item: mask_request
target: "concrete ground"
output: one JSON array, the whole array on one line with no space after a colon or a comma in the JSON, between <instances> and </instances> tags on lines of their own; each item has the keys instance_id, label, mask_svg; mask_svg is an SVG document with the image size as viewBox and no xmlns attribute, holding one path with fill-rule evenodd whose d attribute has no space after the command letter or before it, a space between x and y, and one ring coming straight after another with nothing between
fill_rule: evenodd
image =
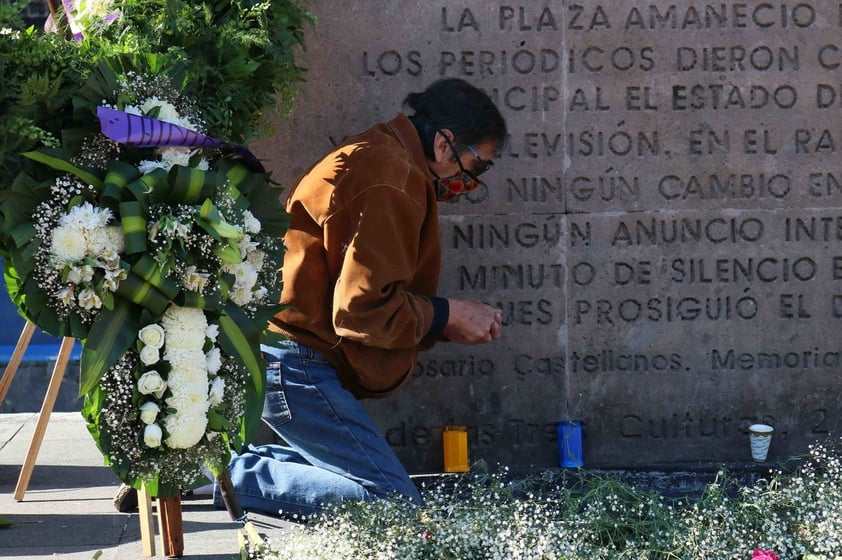
<instances>
[{"instance_id":1,"label":"concrete ground","mask_svg":"<svg viewBox=\"0 0 842 560\"><path fill-rule=\"evenodd\" d=\"M78 412L53 412L26 492L22 501L15 501L14 495L21 469L29 448L38 418L38 413L0 413L0 517L11 523L10 527L0 528L0 558L91 560L101 551L100 560L137 560L143 558L138 513L118 513L111 501L120 483L104 462ZM227 511L214 509L209 496L185 498L182 503L184 535L184 557L208 560L231 560L239 554L238 536L243 524L231 521ZM289 523L277 519L252 514L248 518L261 534L277 540L290 527ZM155 558L165 558L156 519Z\"/></svg>"}]
</instances>

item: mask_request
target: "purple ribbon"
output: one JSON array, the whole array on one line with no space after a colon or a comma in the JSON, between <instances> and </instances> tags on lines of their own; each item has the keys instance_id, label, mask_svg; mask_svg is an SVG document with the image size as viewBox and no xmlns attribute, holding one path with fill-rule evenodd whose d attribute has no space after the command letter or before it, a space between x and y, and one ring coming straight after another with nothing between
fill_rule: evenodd
<instances>
[{"instance_id":1,"label":"purple ribbon","mask_svg":"<svg viewBox=\"0 0 842 560\"><path fill-rule=\"evenodd\" d=\"M144 147L178 146L208 148L223 148L231 150L241 156L245 165L255 171L263 173L266 169L249 150L236 144L221 141L178 125L150 117L128 113L102 106L97 106L97 113L103 134L114 141L131 146Z\"/></svg>"}]
</instances>

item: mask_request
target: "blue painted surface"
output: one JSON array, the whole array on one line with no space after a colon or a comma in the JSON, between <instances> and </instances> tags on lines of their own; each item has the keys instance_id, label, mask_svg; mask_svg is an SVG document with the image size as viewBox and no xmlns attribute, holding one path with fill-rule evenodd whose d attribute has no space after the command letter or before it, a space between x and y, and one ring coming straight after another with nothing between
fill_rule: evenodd
<instances>
[{"instance_id":1,"label":"blue painted surface","mask_svg":"<svg viewBox=\"0 0 842 560\"><path fill-rule=\"evenodd\" d=\"M0 363L8 363L13 353L19 337L26 321L18 314L16 306L12 303L4 286L3 293L0 297L0 345ZM31 340L23 357L23 362L48 361L55 361L58 355L61 339L51 336L36 328ZM81 343L77 340L71 354L71 360L78 360L81 355ZM2 269L2 258L0 258L0 269Z\"/></svg>"}]
</instances>

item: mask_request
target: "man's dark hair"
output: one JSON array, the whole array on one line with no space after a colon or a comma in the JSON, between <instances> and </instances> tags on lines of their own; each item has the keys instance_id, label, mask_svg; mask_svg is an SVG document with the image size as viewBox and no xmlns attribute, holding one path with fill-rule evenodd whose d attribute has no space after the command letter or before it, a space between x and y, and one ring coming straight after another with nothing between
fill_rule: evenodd
<instances>
[{"instance_id":1,"label":"man's dark hair","mask_svg":"<svg viewBox=\"0 0 842 560\"><path fill-rule=\"evenodd\" d=\"M487 94L463 80L456 78L447 78L435 82L422 92L410 93L404 100L404 106L414 112L410 118L418 131L427 157L433 159L433 139L437 131L448 129L453 133L459 146L480 144L489 141L502 146L506 136L506 123L498 109Z\"/></svg>"}]
</instances>

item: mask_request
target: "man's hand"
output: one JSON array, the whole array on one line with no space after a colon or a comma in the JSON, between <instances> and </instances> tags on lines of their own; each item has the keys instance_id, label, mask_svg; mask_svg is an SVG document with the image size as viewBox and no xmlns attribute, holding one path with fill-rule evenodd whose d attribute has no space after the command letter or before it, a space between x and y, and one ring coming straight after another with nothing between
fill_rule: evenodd
<instances>
[{"instance_id":1,"label":"man's hand","mask_svg":"<svg viewBox=\"0 0 842 560\"><path fill-rule=\"evenodd\" d=\"M502 311L478 301L455 299L448 298L449 308L449 316L448 321L443 331L443 335L450 341L462 344L470 345L490 342L500 337L502 318Z\"/></svg>"}]
</instances>

